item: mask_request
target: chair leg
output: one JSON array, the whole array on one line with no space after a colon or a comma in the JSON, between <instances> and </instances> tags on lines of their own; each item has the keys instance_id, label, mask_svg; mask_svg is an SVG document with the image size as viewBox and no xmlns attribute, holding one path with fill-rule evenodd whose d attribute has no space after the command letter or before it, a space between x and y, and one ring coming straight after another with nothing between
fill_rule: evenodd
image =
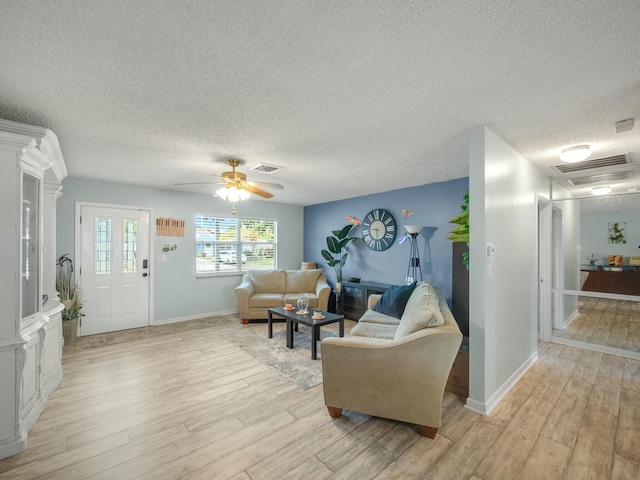
<instances>
[{"instance_id":1,"label":"chair leg","mask_svg":"<svg viewBox=\"0 0 640 480\"><path fill-rule=\"evenodd\" d=\"M335 418L340 418L342 414L342 409L340 408L329 406L327 406L327 407L330 417Z\"/></svg>"},{"instance_id":2,"label":"chair leg","mask_svg":"<svg viewBox=\"0 0 640 480\"><path fill-rule=\"evenodd\" d=\"M433 439L437 436L436 435L438 429L434 427L424 426L420 426L420 434L425 437Z\"/></svg>"}]
</instances>

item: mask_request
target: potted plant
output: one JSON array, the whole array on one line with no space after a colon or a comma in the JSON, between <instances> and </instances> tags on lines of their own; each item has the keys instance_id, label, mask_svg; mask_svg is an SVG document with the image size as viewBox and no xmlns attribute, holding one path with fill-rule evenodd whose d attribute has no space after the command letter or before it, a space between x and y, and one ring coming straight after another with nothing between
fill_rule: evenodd
<instances>
[{"instance_id":1,"label":"potted plant","mask_svg":"<svg viewBox=\"0 0 640 480\"><path fill-rule=\"evenodd\" d=\"M462 213L450 220L449 223L456 224L457 226L449 232L449 236L446 238L454 242L465 242L468 247L469 241L469 193L468 190L464 196L465 203L461 206ZM463 258L463 263L468 271L469 269L469 256L467 252L464 252L462 256Z\"/></svg>"},{"instance_id":2,"label":"potted plant","mask_svg":"<svg viewBox=\"0 0 640 480\"><path fill-rule=\"evenodd\" d=\"M79 317L84 316L82 312L83 304L81 300L81 293L79 287L74 283L73 268L72 260L66 254L61 256L56 264L57 271L56 274L56 289L58 290L60 301L64 305L64 310L62 311L63 329L65 339L68 340L68 344L74 344L77 331L77 324Z\"/></svg>"},{"instance_id":3,"label":"potted plant","mask_svg":"<svg viewBox=\"0 0 640 480\"><path fill-rule=\"evenodd\" d=\"M345 250L347 245L351 242L355 241L355 237L347 237L354 225L352 224L348 224L340 230L336 230L332 231L333 236L327 236L326 239L328 250L320 250L323 257L327 262L329 266L334 268L336 273L336 290L340 291L340 285L342 281L342 269L346 262L348 254Z\"/></svg>"}]
</instances>

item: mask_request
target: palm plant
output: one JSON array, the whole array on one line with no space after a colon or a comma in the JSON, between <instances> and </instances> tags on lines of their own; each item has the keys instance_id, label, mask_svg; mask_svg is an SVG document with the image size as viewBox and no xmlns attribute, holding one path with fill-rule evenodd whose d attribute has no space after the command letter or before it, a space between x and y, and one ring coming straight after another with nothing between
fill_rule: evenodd
<instances>
[{"instance_id":1,"label":"palm plant","mask_svg":"<svg viewBox=\"0 0 640 480\"><path fill-rule=\"evenodd\" d=\"M342 282L342 269L346 262L348 255L345 249L349 242L355 241L355 237L348 237L348 235L354 225L352 224L348 224L340 230L336 230L332 231L333 236L328 236L326 238L328 250L320 250L323 257L327 262L329 266L335 269L337 281L338 283Z\"/></svg>"},{"instance_id":2,"label":"palm plant","mask_svg":"<svg viewBox=\"0 0 640 480\"><path fill-rule=\"evenodd\" d=\"M465 203L461 206L462 212L448 222L457 225L454 229L449 232L448 239L454 242L464 242L469 246L469 191L463 196ZM467 252L463 252L463 263L468 271L469 269L469 256Z\"/></svg>"}]
</instances>

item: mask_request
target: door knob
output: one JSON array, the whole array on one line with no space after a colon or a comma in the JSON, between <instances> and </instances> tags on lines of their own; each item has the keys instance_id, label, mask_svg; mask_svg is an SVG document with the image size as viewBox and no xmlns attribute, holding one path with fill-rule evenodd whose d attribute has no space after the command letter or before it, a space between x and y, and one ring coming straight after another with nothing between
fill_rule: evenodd
<instances>
[{"instance_id":1,"label":"door knob","mask_svg":"<svg viewBox=\"0 0 640 480\"><path fill-rule=\"evenodd\" d=\"M143 277L147 277L148 275L149 274L145 272L144 274L143 272Z\"/></svg>"}]
</instances>

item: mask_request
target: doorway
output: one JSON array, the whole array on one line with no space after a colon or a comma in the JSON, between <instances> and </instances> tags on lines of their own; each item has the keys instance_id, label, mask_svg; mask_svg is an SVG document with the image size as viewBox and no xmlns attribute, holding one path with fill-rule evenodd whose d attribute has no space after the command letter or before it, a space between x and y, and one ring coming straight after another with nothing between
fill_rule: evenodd
<instances>
[{"instance_id":1,"label":"doorway","mask_svg":"<svg viewBox=\"0 0 640 480\"><path fill-rule=\"evenodd\" d=\"M555 306L552 338L554 342L636 359L640 358L640 293L640 268L633 259L638 249L639 195L635 190L603 196L595 196L587 192L568 196L566 185L562 184L563 178L551 182L557 197L553 202L553 207L563 211L562 221L553 221L554 240L564 253L564 262L554 261L554 284L552 290ZM611 223L627 225L626 242L610 238ZM613 254L622 260L618 266L607 257ZM635 174L630 176L636 178L640 170L635 168Z\"/></svg>"},{"instance_id":2,"label":"doorway","mask_svg":"<svg viewBox=\"0 0 640 480\"><path fill-rule=\"evenodd\" d=\"M150 280L150 210L144 208L113 205L78 203L76 207L76 259L79 259L79 283L82 293L84 314L78 328L78 336L88 335L142 327L150 325L150 299L151 295Z\"/></svg>"}]
</instances>

